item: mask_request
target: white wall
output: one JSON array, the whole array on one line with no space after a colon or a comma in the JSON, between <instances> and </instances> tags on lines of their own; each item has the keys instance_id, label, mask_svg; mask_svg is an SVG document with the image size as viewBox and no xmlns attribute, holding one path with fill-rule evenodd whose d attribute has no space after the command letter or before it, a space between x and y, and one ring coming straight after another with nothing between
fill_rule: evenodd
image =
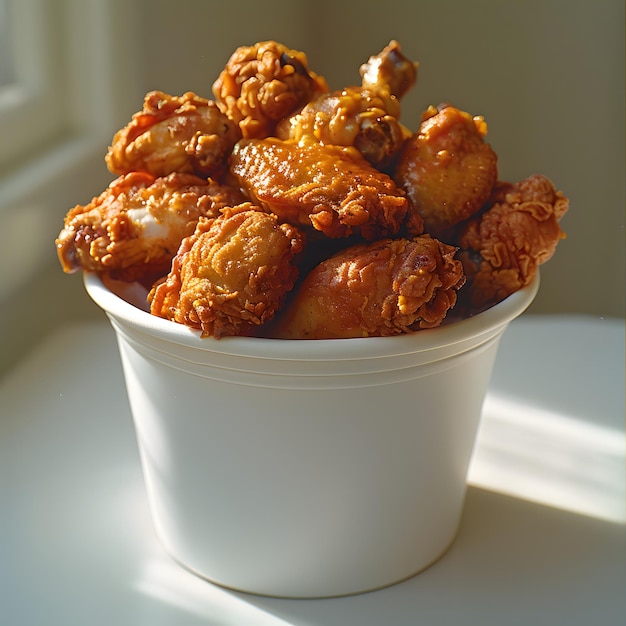
<instances>
[{"instance_id":1,"label":"white wall","mask_svg":"<svg viewBox=\"0 0 626 626\"><path fill-rule=\"evenodd\" d=\"M18 80L6 90L0 89L0 103L24 102L22 121L8 129L0 124L0 146L14 145L15 159L0 159L0 375L57 325L100 315L82 291L79 276L69 277L60 272L54 242L68 209L76 204L87 202L112 180L104 164L104 155L113 132L129 118L141 93L137 91L133 13L125 0L21 0L12 4L11 33L18 63ZM24 139L30 134L34 140L26 148ZM50 78L50 68L54 68L54 82ZM6 110L0 105L0 115Z\"/></svg>"},{"instance_id":2,"label":"white wall","mask_svg":"<svg viewBox=\"0 0 626 626\"><path fill-rule=\"evenodd\" d=\"M624 316L625 279L624 116L624 3L620 0L371 0L318 0L213 2L208 0L114 0L116 21L107 35L121 94L111 94L115 123L122 126L133 111L140 108L142 95L151 88L176 93L191 90L211 98L211 84L236 46L271 38L307 52L312 69L326 76L332 88L359 82L358 66L395 37L409 56L421 62L418 86L405 98L403 121L413 128L426 105L448 101L475 114L484 115L489 125L489 139L499 155L500 178L516 180L535 172L546 173L571 200L571 208L562 225L568 235L542 273L542 289L531 311L545 313L581 313L599 316ZM100 314L83 293L79 278L62 275L52 247L66 210L74 204L87 202L111 178L98 154L51 193L52 207L44 220L50 247L42 254L40 238L35 249L28 251L30 240L23 241L34 266L29 278L1 299L2 320L0 365L6 367L53 325ZM9 280L5 266L0 281ZM46 189L32 190L45 195Z\"/></svg>"}]
</instances>

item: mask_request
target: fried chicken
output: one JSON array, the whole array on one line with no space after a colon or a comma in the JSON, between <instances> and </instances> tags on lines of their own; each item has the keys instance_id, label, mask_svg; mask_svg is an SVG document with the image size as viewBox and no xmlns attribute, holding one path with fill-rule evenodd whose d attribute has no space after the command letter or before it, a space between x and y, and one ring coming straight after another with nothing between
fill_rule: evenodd
<instances>
[{"instance_id":1,"label":"fried chicken","mask_svg":"<svg viewBox=\"0 0 626 626\"><path fill-rule=\"evenodd\" d=\"M487 129L484 119L479 116L473 117L469 114L449 105L443 105L437 109L430 107L426 112L418 130L407 142L396 166L394 177L399 186L405 190L411 201L411 210L420 214L423 219L425 231L437 236L447 229L467 219L480 210L489 198L497 177L497 156L489 144L484 141Z\"/></svg>"},{"instance_id":2,"label":"fried chicken","mask_svg":"<svg viewBox=\"0 0 626 626\"><path fill-rule=\"evenodd\" d=\"M145 95L142 111L134 114L130 123L116 133L105 159L107 166L112 173L120 175L136 171L144 171L157 176L165 176L171 173L192 173L203 177L216 175L224 166L225 161L235 143L241 136L238 128L218 107L215 102L207 100L189 92L180 97L172 96L159 91L152 91Z\"/></svg>"},{"instance_id":3,"label":"fried chicken","mask_svg":"<svg viewBox=\"0 0 626 626\"><path fill-rule=\"evenodd\" d=\"M276 130L277 137L296 141L301 144L308 141L318 141L324 144L343 146L354 146L370 163L378 168L383 169L388 165L401 148L408 134L398 119L399 112L397 103L394 99L360 87L348 87L322 96L307 105L297 113L279 123Z\"/></svg>"},{"instance_id":4,"label":"fried chicken","mask_svg":"<svg viewBox=\"0 0 626 626\"><path fill-rule=\"evenodd\" d=\"M188 92L179 97L155 90L146 94L142 108L113 138L104 161L117 178L100 195L69 210L55 244L63 271L99 271L105 278L146 288L152 314L196 328L205 336L246 335L287 338L337 338L391 335L432 327L479 312L529 284L564 236L558 221L568 209L568 200L545 176L535 175L515 184L498 182L497 156L486 140L486 121L448 104L428 107L414 134L400 122L401 100L416 83L419 64L405 57L395 39L359 67L360 84L331 91L324 77L310 70L306 54L270 40L236 48L212 86L213 101Z\"/></svg>"},{"instance_id":5,"label":"fried chicken","mask_svg":"<svg viewBox=\"0 0 626 626\"><path fill-rule=\"evenodd\" d=\"M304 239L297 227L279 223L276 217L249 203L245 203L236 207L223 209L218 217L199 221L194 233L183 241L168 276L151 290L149 297L152 314L201 330L203 336L247 335L273 317L294 284L298 274L294 259L303 248Z\"/></svg>"},{"instance_id":6,"label":"fried chicken","mask_svg":"<svg viewBox=\"0 0 626 626\"><path fill-rule=\"evenodd\" d=\"M91 271L109 271L116 279L133 281L149 275L165 274L183 238L191 234L199 217L217 215L220 208L242 202L244 198L240 191L190 174L174 174L157 178L146 172L135 172L117 178L99 195L86 205L77 205L66 214L64 225L56 241L59 260L65 272L71 273L80 269Z\"/></svg>"},{"instance_id":7,"label":"fried chicken","mask_svg":"<svg viewBox=\"0 0 626 626\"><path fill-rule=\"evenodd\" d=\"M398 188L390 177L372 167L356 149L312 143L302 145L272 138L242 140L236 144L231 157L231 172L253 201L267 208L281 219L295 225L312 226L329 237L337 238L360 234L367 240L397 233L407 213L408 202L403 191Z\"/></svg>"},{"instance_id":8,"label":"fried chicken","mask_svg":"<svg viewBox=\"0 0 626 626\"><path fill-rule=\"evenodd\" d=\"M369 162L379 169L387 168L402 147L405 140L410 134L399 121L400 113L399 97L415 83L417 66L402 55L397 42L391 42L378 56L372 57L361 67L362 85L349 87L320 95L291 116L283 120L277 125L276 134L279 138L298 142L315 141L336 146L355 146Z\"/></svg>"},{"instance_id":9,"label":"fried chicken","mask_svg":"<svg viewBox=\"0 0 626 626\"><path fill-rule=\"evenodd\" d=\"M273 41L264 41L251 46L243 46L236 49L213 85L212 90L217 102L225 114L239 127L244 138L252 137L261 138L273 134L276 123L303 106L319 94L329 90L325 79L309 70L306 53L291 49L280 43Z\"/></svg>"},{"instance_id":10,"label":"fried chicken","mask_svg":"<svg viewBox=\"0 0 626 626\"><path fill-rule=\"evenodd\" d=\"M468 279L468 284L462 293L473 311L484 309L495 304L532 281L539 266L551 258L560 240L565 237L558 222L569 208L569 202L561 192L556 190L552 182L544 175L533 175L517 183L500 183L496 186L489 207L482 213L468 222L462 229L457 241L462 250L460 254Z\"/></svg>"},{"instance_id":11,"label":"fried chicken","mask_svg":"<svg viewBox=\"0 0 626 626\"><path fill-rule=\"evenodd\" d=\"M287 339L328 339L394 335L440 325L449 309L455 305L458 290L465 280L461 263L453 258L457 248L442 243L427 234L410 239L385 239L370 243L351 246L321 263L307 275L285 312L272 329L272 336Z\"/></svg>"}]
</instances>

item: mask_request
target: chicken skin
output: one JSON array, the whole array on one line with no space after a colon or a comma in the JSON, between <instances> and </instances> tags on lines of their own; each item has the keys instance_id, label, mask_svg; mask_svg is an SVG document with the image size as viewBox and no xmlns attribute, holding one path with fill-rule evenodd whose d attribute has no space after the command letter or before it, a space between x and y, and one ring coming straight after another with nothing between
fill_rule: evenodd
<instances>
[{"instance_id":1,"label":"chicken skin","mask_svg":"<svg viewBox=\"0 0 626 626\"><path fill-rule=\"evenodd\" d=\"M200 220L194 233L183 241L168 276L151 290L149 297L151 314L181 323L202 331L202 336L218 338L229 335L248 335L273 317L294 285L298 272L294 259L303 248L304 238L297 228L287 224L279 224L276 217L249 203L245 203L236 207L226 207L217 218Z\"/></svg>"},{"instance_id":2,"label":"chicken skin","mask_svg":"<svg viewBox=\"0 0 626 626\"><path fill-rule=\"evenodd\" d=\"M231 172L252 201L265 207L283 220L292 224L312 227L333 239L358 234L369 240L397 233L407 213L408 202L403 191L398 188L390 177L372 167L356 149L312 143L302 145L272 138L242 140L236 144L231 157Z\"/></svg>"},{"instance_id":3,"label":"chicken skin","mask_svg":"<svg viewBox=\"0 0 626 626\"><path fill-rule=\"evenodd\" d=\"M64 225L56 241L59 260L65 272L71 273L80 269L91 271L108 271L115 279L133 281L149 276L165 275L183 238L191 234L199 217L217 215L221 207L242 202L244 198L239 190L188 174L174 174L158 178L144 172L135 172L117 178L99 195L86 205L77 205L66 214Z\"/></svg>"},{"instance_id":4,"label":"chicken skin","mask_svg":"<svg viewBox=\"0 0 626 626\"><path fill-rule=\"evenodd\" d=\"M303 106L319 94L328 91L328 86L324 78L309 70L307 56L302 52L290 49L284 45L275 41L264 41L251 46L243 46L236 49L212 86L213 93L221 109L232 121L238 125L244 138L262 138L273 134L276 123Z\"/></svg>"},{"instance_id":5,"label":"chicken skin","mask_svg":"<svg viewBox=\"0 0 626 626\"><path fill-rule=\"evenodd\" d=\"M568 209L570 203L546 176L533 175L516 184L501 183L496 186L489 207L482 213L464 225L458 238L458 244L461 249L459 256L463 263L468 279L468 287L462 291L472 311L482 310L497 303L532 281L539 266L551 258L560 240L565 237L558 223Z\"/></svg>"},{"instance_id":6,"label":"chicken skin","mask_svg":"<svg viewBox=\"0 0 626 626\"><path fill-rule=\"evenodd\" d=\"M285 339L329 339L395 335L440 325L449 310L456 303L457 291L465 281L462 264L453 257L457 249L425 235L409 239L384 239L365 244L357 244L341 251L320 264L307 275L294 297L272 330L272 336Z\"/></svg>"},{"instance_id":7,"label":"chicken skin","mask_svg":"<svg viewBox=\"0 0 626 626\"><path fill-rule=\"evenodd\" d=\"M278 124L276 134L279 138L298 142L313 141L340 146L355 146L371 164L380 169L386 169L401 149L405 140L410 134L399 121L400 113L399 98L415 83L417 66L403 56L397 43L393 41L379 54L361 67L362 85L349 87L321 95L288 118Z\"/></svg>"},{"instance_id":8,"label":"chicken skin","mask_svg":"<svg viewBox=\"0 0 626 626\"><path fill-rule=\"evenodd\" d=\"M394 177L399 186L405 190L412 203L411 211L419 213L423 219L425 231L436 236L458 223L468 219L480 209L489 198L497 177L497 156L489 144L483 139L488 129L482 117L471 115L451 106L443 105L438 109L431 107L426 112L418 130L407 142L396 166Z\"/></svg>"},{"instance_id":9,"label":"chicken skin","mask_svg":"<svg viewBox=\"0 0 626 626\"><path fill-rule=\"evenodd\" d=\"M202 177L215 176L223 168L226 158L241 135L237 127L218 107L215 102L207 100L189 92L180 97L172 96L159 91L152 91L145 95L142 111L133 115L130 123L115 134L105 159L108 168L112 173L120 175L136 171L144 171L157 176L165 176L171 173L191 173Z\"/></svg>"}]
</instances>

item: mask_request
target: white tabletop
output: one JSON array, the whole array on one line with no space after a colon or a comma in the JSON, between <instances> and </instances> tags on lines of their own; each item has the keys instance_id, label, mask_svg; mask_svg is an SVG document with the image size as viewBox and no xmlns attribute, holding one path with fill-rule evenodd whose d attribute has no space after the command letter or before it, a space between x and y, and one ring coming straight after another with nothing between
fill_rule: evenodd
<instances>
[{"instance_id":1,"label":"white tabletop","mask_svg":"<svg viewBox=\"0 0 626 626\"><path fill-rule=\"evenodd\" d=\"M469 476L470 485L460 534L450 551L435 565L406 582L379 591L345 598L318 600L286 600L258 597L219 588L182 569L165 554L153 532L146 502L135 439L113 332L106 322L68 328L52 335L0 382L0 623L12 626L212 625L387 626L415 624L550 625L622 624L626 609L624 381L624 321L620 320L526 315L513 323L502 341Z\"/></svg>"}]
</instances>

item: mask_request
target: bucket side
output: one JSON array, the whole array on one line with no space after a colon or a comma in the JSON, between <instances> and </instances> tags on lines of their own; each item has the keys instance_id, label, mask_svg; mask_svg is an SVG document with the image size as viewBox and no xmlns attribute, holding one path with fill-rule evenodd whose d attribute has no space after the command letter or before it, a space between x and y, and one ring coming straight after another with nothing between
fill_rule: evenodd
<instances>
[{"instance_id":1,"label":"bucket side","mask_svg":"<svg viewBox=\"0 0 626 626\"><path fill-rule=\"evenodd\" d=\"M451 359L447 367L412 379L367 386L318 389L275 389L195 377L154 360L118 335L150 503L158 534L169 553L188 568L219 584L242 591L286 597L322 597L357 593L399 582L428 566L444 553L457 533L466 489L466 477L485 393L497 348L498 338Z\"/></svg>"}]
</instances>

